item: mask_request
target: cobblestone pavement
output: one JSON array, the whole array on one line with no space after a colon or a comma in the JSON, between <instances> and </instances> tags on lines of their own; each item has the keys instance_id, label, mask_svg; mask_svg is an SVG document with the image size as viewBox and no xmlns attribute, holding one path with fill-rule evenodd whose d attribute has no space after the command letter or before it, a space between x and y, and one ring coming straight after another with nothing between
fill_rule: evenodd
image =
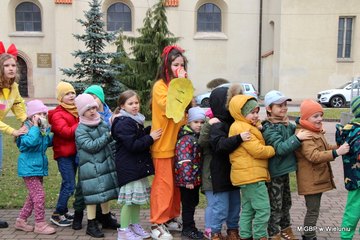
<instances>
[{"instance_id":1,"label":"cobblestone pavement","mask_svg":"<svg viewBox=\"0 0 360 240\"><path fill-rule=\"evenodd\" d=\"M343 171L341 158L337 158L332 164L337 189L324 193L322 198L320 215L317 226L317 234L319 240L338 240L341 223L342 216L346 200L347 192L344 187L343 182ZM47 236L35 234L31 232L27 233L15 230L13 225L18 214L19 210L9 209L0 209L0 219L7 220L11 227L4 229L0 229L0 240L10 239L19 240L40 239L81 240L94 239L85 234L86 224L85 219L83 222L83 229L78 231L73 230L69 227L63 228L57 227L57 234ZM294 192L292 196L293 205L291 210L291 214L294 232L301 240L301 229L305 213L305 206L303 197ZM335 122L324 122L324 126L329 143L334 143L335 126ZM204 229L204 209L197 209L195 219L197 225L200 229ZM149 210L141 210L141 221L144 227L149 228ZM116 239L118 233L114 230L105 230L105 239L112 240ZM179 233L174 233L174 239L182 239ZM47 210L46 214L48 220L52 210ZM358 229L354 238L360 240ZM120 212L117 210L113 210L113 212ZM33 220L28 221L33 223Z\"/></svg>"}]
</instances>

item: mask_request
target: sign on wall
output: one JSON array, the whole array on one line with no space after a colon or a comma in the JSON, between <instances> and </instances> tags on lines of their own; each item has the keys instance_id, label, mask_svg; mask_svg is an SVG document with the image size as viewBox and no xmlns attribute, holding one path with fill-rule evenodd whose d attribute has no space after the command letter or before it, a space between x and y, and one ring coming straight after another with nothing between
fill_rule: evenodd
<instances>
[{"instance_id":1,"label":"sign on wall","mask_svg":"<svg viewBox=\"0 0 360 240\"><path fill-rule=\"evenodd\" d=\"M51 54L52 53L37 53L37 67L40 68L50 68L52 67Z\"/></svg>"}]
</instances>

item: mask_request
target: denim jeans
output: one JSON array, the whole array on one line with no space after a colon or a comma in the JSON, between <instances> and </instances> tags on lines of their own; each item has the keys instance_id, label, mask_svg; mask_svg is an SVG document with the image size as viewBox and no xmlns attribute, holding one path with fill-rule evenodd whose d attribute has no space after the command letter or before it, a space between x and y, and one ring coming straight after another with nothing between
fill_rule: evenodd
<instances>
[{"instance_id":1,"label":"denim jeans","mask_svg":"<svg viewBox=\"0 0 360 240\"><path fill-rule=\"evenodd\" d=\"M68 157L61 157L57 159L58 169L61 175L62 179L62 181L60 189L58 201L56 206L56 210L55 212L60 214L61 215L62 215L68 212L68 201L72 194L73 194L75 187L75 179L76 171L77 167L75 162L76 160L76 155Z\"/></svg>"},{"instance_id":2,"label":"denim jeans","mask_svg":"<svg viewBox=\"0 0 360 240\"><path fill-rule=\"evenodd\" d=\"M236 189L236 190L224 192L215 193L213 194L214 200L212 211L212 215L213 219L211 223L211 229L212 233L221 233L222 225L225 221L227 225L227 229L239 229L240 211L240 189Z\"/></svg>"},{"instance_id":3,"label":"denim jeans","mask_svg":"<svg viewBox=\"0 0 360 240\"><path fill-rule=\"evenodd\" d=\"M207 199L207 205L205 211L205 229L211 228L212 218L212 210L214 203L215 198L214 197L213 191L205 191L206 201Z\"/></svg>"},{"instance_id":4,"label":"denim jeans","mask_svg":"<svg viewBox=\"0 0 360 240\"><path fill-rule=\"evenodd\" d=\"M0 134L0 177L2 173L3 155L3 136L1 131Z\"/></svg>"}]
</instances>

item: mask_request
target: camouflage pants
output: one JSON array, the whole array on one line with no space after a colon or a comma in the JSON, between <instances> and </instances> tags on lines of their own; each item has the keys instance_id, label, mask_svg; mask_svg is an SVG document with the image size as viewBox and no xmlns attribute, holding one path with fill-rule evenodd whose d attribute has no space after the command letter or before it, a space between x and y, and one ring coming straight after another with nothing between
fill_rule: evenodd
<instances>
[{"instance_id":1,"label":"camouflage pants","mask_svg":"<svg viewBox=\"0 0 360 240\"><path fill-rule=\"evenodd\" d=\"M268 227L268 232L269 236L273 236L279 233L281 229L284 229L290 226L290 209L292 204L291 199L290 187L289 182L289 173L281 176L277 177L271 179L271 182L267 183L268 190L270 202L271 212Z\"/></svg>"}]
</instances>

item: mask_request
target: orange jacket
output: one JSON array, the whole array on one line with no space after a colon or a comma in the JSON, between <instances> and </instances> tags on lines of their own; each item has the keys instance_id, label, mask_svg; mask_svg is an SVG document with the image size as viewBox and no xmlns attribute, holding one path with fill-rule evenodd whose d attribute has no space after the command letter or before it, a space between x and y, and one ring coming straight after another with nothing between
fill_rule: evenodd
<instances>
[{"instance_id":1,"label":"orange jacket","mask_svg":"<svg viewBox=\"0 0 360 240\"><path fill-rule=\"evenodd\" d=\"M152 91L152 131L160 128L163 130L161 138L154 142L151 149L153 159L154 158L170 158L174 157L175 153L175 148L177 137L180 127L186 123L185 114L183 118L180 122L176 123L173 120L166 117L166 105L167 99L168 87L164 81L160 79L154 85Z\"/></svg>"}]
</instances>

